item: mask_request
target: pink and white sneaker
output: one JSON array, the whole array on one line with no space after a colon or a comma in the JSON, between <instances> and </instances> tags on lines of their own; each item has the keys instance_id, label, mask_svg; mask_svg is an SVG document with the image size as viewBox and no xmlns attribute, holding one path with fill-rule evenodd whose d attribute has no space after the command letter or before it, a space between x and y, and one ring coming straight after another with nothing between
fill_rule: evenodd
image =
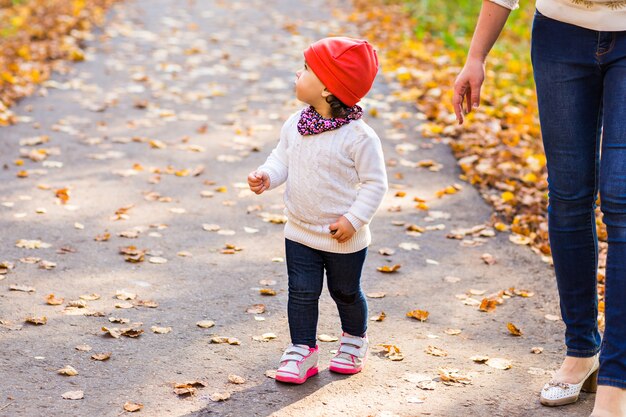
<instances>
[{"instance_id":1,"label":"pink and white sneaker","mask_svg":"<svg viewBox=\"0 0 626 417\"><path fill-rule=\"evenodd\" d=\"M297 384L302 384L310 377L318 374L318 363L319 351L318 346L311 348L306 345L295 345L291 344L285 351L280 360L280 366L277 371L275 379L282 382Z\"/></svg>"},{"instance_id":2,"label":"pink and white sneaker","mask_svg":"<svg viewBox=\"0 0 626 417\"><path fill-rule=\"evenodd\" d=\"M353 336L344 332L341 337L339 350L338 351L331 361L329 370L337 373L346 374L355 374L361 371L364 367L368 351L368 340L367 336L363 337Z\"/></svg>"}]
</instances>

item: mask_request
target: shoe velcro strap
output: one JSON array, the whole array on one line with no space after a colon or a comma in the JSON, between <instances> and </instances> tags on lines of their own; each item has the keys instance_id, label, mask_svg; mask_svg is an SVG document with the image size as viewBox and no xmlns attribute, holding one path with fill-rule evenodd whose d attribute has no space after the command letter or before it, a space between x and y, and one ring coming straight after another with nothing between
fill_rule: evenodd
<instances>
[{"instance_id":1,"label":"shoe velcro strap","mask_svg":"<svg viewBox=\"0 0 626 417\"><path fill-rule=\"evenodd\" d=\"M346 344L356 346L357 348L361 348L364 344L364 339L359 337L349 336L342 336L341 341L342 345Z\"/></svg>"},{"instance_id":2,"label":"shoe velcro strap","mask_svg":"<svg viewBox=\"0 0 626 417\"><path fill-rule=\"evenodd\" d=\"M281 357L280 362L287 361L300 361L304 357L308 356L310 352L309 348L305 348L297 346L290 346Z\"/></svg>"},{"instance_id":3,"label":"shoe velcro strap","mask_svg":"<svg viewBox=\"0 0 626 417\"><path fill-rule=\"evenodd\" d=\"M349 354L353 356L360 357L360 353L358 348L354 346L345 344L342 344L339 349L339 352Z\"/></svg>"}]
</instances>

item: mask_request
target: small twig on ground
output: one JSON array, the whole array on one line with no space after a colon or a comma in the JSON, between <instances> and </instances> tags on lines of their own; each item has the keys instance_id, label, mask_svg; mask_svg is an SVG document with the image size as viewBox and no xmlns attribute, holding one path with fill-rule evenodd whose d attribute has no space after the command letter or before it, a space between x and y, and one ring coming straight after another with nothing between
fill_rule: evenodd
<instances>
[{"instance_id":1,"label":"small twig on ground","mask_svg":"<svg viewBox=\"0 0 626 417\"><path fill-rule=\"evenodd\" d=\"M4 409L13 403L15 401L11 401L9 402L1 407L0 406L0 410L3 410Z\"/></svg>"}]
</instances>

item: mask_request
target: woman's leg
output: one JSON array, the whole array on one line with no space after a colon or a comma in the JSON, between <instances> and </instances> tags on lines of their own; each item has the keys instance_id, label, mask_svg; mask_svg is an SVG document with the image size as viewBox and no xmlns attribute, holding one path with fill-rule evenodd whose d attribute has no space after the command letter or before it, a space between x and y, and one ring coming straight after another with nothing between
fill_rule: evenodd
<instances>
[{"instance_id":1,"label":"woman's leg","mask_svg":"<svg viewBox=\"0 0 626 417\"><path fill-rule=\"evenodd\" d=\"M364 295L361 289L360 280L363 266L367 252L367 247L361 251L349 254L339 254L324 252L325 265L328 282L329 291L337 306L341 320L342 330L347 333L354 336L361 336L365 335L367 327L367 303Z\"/></svg>"},{"instance_id":2,"label":"woman's leg","mask_svg":"<svg viewBox=\"0 0 626 417\"><path fill-rule=\"evenodd\" d=\"M324 263L321 252L299 243L286 239L286 257L289 285L288 316L291 339L293 344L307 345L312 348L316 346L316 334L319 310L318 305L319 298L323 287Z\"/></svg>"},{"instance_id":3,"label":"woman's leg","mask_svg":"<svg viewBox=\"0 0 626 417\"><path fill-rule=\"evenodd\" d=\"M604 106L605 110L603 131L600 182L601 205L608 234L608 253L605 286L605 311L606 323L600 360L599 384L626 389L626 32L606 32L601 34L606 38L607 50L601 57L604 74Z\"/></svg>"},{"instance_id":4,"label":"woman's leg","mask_svg":"<svg viewBox=\"0 0 626 417\"><path fill-rule=\"evenodd\" d=\"M565 338L568 356L582 358L592 357L599 351L600 337L597 326L597 241L594 212L598 180L598 152L600 140L602 109L602 73L596 61L597 32L564 23L540 15L535 18L533 26L532 56L537 92L542 135L546 154L549 180L549 203L548 214L549 234L554 262L562 316L566 326Z\"/></svg>"}]
</instances>

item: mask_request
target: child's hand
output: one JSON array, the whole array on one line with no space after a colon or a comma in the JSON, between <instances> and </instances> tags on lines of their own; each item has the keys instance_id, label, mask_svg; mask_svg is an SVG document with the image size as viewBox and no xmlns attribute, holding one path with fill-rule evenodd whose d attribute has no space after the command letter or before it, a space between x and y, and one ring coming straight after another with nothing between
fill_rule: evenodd
<instances>
[{"instance_id":1,"label":"child's hand","mask_svg":"<svg viewBox=\"0 0 626 417\"><path fill-rule=\"evenodd\" d=\"M248 175L248 182L250 189L258 195L262 193L270 187L270 179L268 174L264 172L254 171Z\"/></svg>"},{"instance_id":2,"label":"child's hand","mask_svg":"<svg viewBox=\"0 0 626 417\"><path fill-rule=\"evenodd\" d=\"M339 243L343 243L349 240L357 232L350 222L345 216L341 216L337 221L329 226L330 232L333 238L339 241Z\"/></svg>"}]
</instances>

